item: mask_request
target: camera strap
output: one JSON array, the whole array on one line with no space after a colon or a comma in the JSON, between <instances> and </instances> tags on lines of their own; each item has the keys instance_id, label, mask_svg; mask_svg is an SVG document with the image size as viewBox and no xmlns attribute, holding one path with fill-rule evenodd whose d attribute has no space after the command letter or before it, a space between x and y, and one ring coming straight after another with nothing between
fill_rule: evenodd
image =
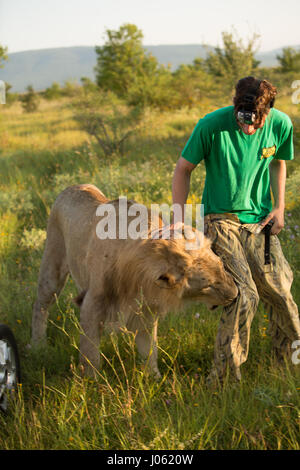
<instances>
[{"instance_id":1,"label":"camera strap","mask_svg":"<svg viewBox=\"0 0 300 470\"><path fill-rule=\"evenodd\" d=\"M270 242L271 230L273 223L274 222L270 222L264 227L263 231L265 236L264 256L264 271L267 272L271 272L272 270L271 260L270 249Z\"/></svg>"}]
</instances>

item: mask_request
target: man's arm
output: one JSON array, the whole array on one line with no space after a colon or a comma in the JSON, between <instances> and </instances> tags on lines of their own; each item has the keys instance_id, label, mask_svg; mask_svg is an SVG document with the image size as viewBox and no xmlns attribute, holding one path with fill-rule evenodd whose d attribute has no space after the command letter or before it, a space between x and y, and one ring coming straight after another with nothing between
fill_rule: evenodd
<instances>
[{"instance_id":1,"label":"man's arm","mask_svg":"<svg viewBox=\"0 0 300 470\"><path fill-rule=\"evenodd\" d=\"M192 172L196 166L188 161L181 156L178 161L174 172L172 186L172 192L173 204L178 204L180 207L179 212L174 211L174 221L183 220L184 210L184 205L186 202L188 196L190 185L190 177Z\"/></svg>"},{"instance_id":2,"label":"man's arm","mask_svg":"<svg viewBox=\"0 0 300 470\"><path fill-rule=\"evenodd\" d=\"M271 232L273 235L277 234L281 231L284 226L285 193L286 171L286 164L284 160L278 160L274 159L270 164L269 168L270 174L270 183L274 199L274 205L273 209L267 217L260 225L265 226L272 218L274 223Z\"/></svg>"}]
</instances>

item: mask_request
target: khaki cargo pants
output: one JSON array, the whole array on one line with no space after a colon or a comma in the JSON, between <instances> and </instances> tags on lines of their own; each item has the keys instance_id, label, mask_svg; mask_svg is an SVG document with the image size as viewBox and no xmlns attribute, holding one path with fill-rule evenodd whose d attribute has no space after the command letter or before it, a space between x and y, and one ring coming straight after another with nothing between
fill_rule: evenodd
<instances>
[{"instance_id":1,"label":"khaki cargo pants","mask_svg":"<svg viewBox=\"0 0 300 470\"><path fill-rule=\"evenodd\" d=\"M284 256L277 235L270 235L270 265L265 266L265 236L263 232L256 234L259 224L241 224L237 216L233 214L210 214L205 217L205 233L212 241L212 248L222 260L226 269L233 277L239 290L239 294L233 303L223 309L216 339L214 357L214 366L208 378L208 383L216 379L222 380L228 367L237 380L241 379L240 365L246 361L248 355L251 324L258 306L259 298L263 302L266 312L269 316L270 332L276 357L280 360L286 356L290 361L292 352L291 345L294 340L300 339L300 325L298 309L293 299L290 291L293 279L293 274L289 265Z\"/></svg>"}]
</instances>

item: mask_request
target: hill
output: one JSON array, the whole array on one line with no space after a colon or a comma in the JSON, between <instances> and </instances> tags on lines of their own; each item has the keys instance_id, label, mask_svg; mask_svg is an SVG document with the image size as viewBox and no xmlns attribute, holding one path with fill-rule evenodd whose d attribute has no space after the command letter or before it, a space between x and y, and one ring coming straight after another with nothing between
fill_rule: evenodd
<instances>
[{"instance_id":1,"label":"hill","mask_svg":"<svg viewBox=\"0 0 300 470\"><path fill-rule=\"evenodd\" d=\"M41 90L46 88L54 82L62 84L68 80L72 80L79 81L81 77L86 77L94 79L94 68L96 64L96 55L94 46L78 46L74 47L67 47L27 51L12 53L8 55L8 60L5 64L4 68L0 70L0 79L12 84L12 92L23 92L30 83L36 90ZM145 46L145 49L153 54L161 64L170 65L173 71L181 64L191 64L196 57L205 57L208 51L212 50L213 46L208 46L193 44L187 45L167 45ZM261 65L268 67L275 66L277 63L276 55L281 52L281 49L277 49L267 52L262 52L257 54L257 59L261 61Z\"/></svg>"}]
</instances>

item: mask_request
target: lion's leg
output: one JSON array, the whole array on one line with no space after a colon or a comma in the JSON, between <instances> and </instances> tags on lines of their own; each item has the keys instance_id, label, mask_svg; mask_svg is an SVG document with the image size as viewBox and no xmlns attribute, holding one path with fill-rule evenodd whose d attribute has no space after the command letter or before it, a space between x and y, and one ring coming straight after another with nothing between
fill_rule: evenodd
<instances>
[{"instance_id":1,"label":"lion's leg","mask_svg":"<svg viewBox=\"0 0 300 470\"><path fill-rule=\"evenodd\" d=\"M46 334L48 311L49 306L55 301L55 296L59 296L59 295L65 284L68 273L64 241L62 236L58 229L51 227L48 233L46 245L41 264L38 283L37 298L34 304L32 320L32 342L35 344L45 340Z\"/></svg>"},{"instance_id":2,"label":"lion's leg","mask_svg":"<svg viewBox=\"0 0 300 470\"><path fill-rule=\"evenodd\" d=\"M80 343L80 363L84 368L84 374L92 377L96 377L100 364L99 346L101 334L103 330L103 322L101 322L101 306L100 302L96 300L87 292L83 300L80 312L80 324L81 328Z\"/></svg>"},{"instance_id":3,"label":"lion's leg","mask_svg":"<svg viewBox=\"0 0 300 470\"><path fill-rule=\"evenodd\" d=\"M142 327L138 329L135 339L138 351L142 358L147 361L146 363L149 370L152 375L157 379L161 377L158 367L157 361L158 357L157 346L157 332L158 320L156 319L151 326L149 324L149 330Z\"/></svg>"}]
</instances>

